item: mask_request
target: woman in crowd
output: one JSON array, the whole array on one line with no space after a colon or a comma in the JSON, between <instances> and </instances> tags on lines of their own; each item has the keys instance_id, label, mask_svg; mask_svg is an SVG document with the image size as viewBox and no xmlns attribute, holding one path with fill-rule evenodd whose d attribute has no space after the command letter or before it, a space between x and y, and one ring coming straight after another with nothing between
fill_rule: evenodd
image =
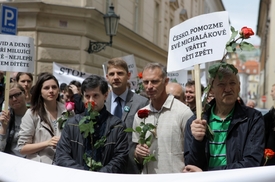
<instances>
[{"instance_id":1,"label":"woman in crowd","mask_svg":"<svg viewBox=\"0 0 275 182\"><path fill-rule=\"evenodd\" d=\"M23 157L26 155L22 155L18 150L17 147L18 135L22 118L27 110L25 99L25 91L23 87L17 83L12 83L10 84L9 97L9 101L10 111L8 112L2 111L0 118L0 151L4 152L21 157Z\"/></svg>"},{"instance_id":2,"label":"woman in crowd","mask_svg":"<svg viewBox=\"0 0 275 182\"><path fill-rule=\"evenodd\" d=\"M18 72L15 78L17 83L21 85L25 90L25 94L26 98L27 107L30 108L31 96L31 92L30 92L33 82L33 77L31 73L19 72Z\"/></svg>"},{"instance_id":3,"label":"woman in crowd","mask_svg":"<svg viewBox=\"0 0 275 182\"><path fill-rule=\"evenodd\" d=\"M81 90L81 83L75 80L74 80L70 82L69 85L64 88L64 101L67 102L73 102L75 103L75 107L74 110L75 114L80 114L84 112L85 110L85 104L84 106Z\"/></svg>"},{"instance_id":4,"label":"woman in crowd","mask_svg":"<svg viewBox=\"0 0 275 182\"><path fill-rule=\"evenodd\" d=\"M57 119L65 109L63 104L59 102L59 85L57 80L52 74L48 73L41 73L38 77L38 79L33 89L33 94L31 98L31 109L28 109L22 120L20 128L18 143L18 147L21 154L25 155L29 159L45 163L51 164L55 153L55 148L60 136L60 131L58 127Z\"/></svg>"}]
</instances>

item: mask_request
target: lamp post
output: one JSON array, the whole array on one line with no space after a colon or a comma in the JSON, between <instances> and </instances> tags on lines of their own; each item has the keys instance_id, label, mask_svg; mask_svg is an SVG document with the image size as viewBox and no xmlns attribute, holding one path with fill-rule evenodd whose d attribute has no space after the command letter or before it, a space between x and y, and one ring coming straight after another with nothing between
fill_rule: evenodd
<instances>
[{"instance_id":1,"label":"lamp post","mask_svg":"<svg viewBox=\"0 0 275 182\"><path fill-rule=\"evenodd\" d=\"M116 35L117 31L118 24L120 17L121 16L116 15L114 11L114 7L112 3L110 7L109 6L109 11L103 16L104 20L104 24L106 33L106 35L110 36L110 42L96 42L90 41L88 51L88 53L96 53L102 50L107 46L112 46L112 37Z\"/></svg>"}]
</instances>

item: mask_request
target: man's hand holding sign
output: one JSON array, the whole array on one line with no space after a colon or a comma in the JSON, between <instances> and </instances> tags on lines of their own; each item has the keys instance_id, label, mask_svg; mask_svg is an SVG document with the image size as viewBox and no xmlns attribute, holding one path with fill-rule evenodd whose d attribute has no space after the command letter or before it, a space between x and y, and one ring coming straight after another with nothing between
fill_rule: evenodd
<instances>
[{"instance_id":1,"label":"man's hand holding sign","mask_svg":"<svg viewBox=\"0 0 275 182\"><path fill-rule=\"evenodd\" d=\"M255 113L255 111L251 111L236 101L240 90L240 83L237 74L238 70L232 65L225 62L226 55L230 52L235 52L237 45L242 50L251 50L255 47L243 40L248 38L255 33L249 28L243 27L240 33L240 37L235 39L238 33L232 26L231 30L232 34L229 40L229 34L228 15L225 11L199 16L189 20L171 29L170 36L168 62L168 70L173 71L191 66L195 68L195 85L197 101L196 104L196 115L189 119L185 129L184 154L186 166L183 172L196 172L204 170L208 170L231 169L243 167L254 167L260 165L263 154L260 150L264 148L263 129L263 120L259 113ZM207 93L204 100L204 108L201 107L200 78L199 74L200 70L199 64L217 60L222 60L210 66L209 70L210 80L207 89ZM209 92L214 95L214 99L209 104L206 102ZM246 121L235 126L239 120ZM250 149L253 148L253 152L246 152ZM203 22L203 25L198 25L199 22ZM224 54L224 48L228 51ZM252 139L257 137L257 141ZM238 39L242 42L237 43ZM239 130L245 132L240 133Z\"/></svg>"}]
</instances>

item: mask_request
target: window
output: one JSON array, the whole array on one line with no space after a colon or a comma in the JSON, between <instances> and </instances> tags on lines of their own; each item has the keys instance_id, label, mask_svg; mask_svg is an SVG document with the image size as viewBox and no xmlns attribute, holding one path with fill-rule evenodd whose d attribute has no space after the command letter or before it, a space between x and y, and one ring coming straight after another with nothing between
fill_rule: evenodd
<instances>
[{"instance_id":1,"label":"window","mask_svg":"<svg viewBox=\"0 0 275 182\"><path fill-rule=\"evenodd\" d=\"M155 6L154 17L154 29L153 42L157 44L158 44L159 34L159 18L160 12L159 14L160 10L159 3L157 2L155 2Z\"/></svg>"}]
</instances>

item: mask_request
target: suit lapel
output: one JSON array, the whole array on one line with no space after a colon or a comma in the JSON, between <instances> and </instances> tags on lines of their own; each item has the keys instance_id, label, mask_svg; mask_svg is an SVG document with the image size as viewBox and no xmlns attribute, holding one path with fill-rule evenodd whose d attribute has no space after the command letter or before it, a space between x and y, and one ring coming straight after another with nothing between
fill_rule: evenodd
<instances>
[{"instance_id":1,"label":"suit lapel","mask_svg":"<svg viewBox=\"0 0 275 182\"><path fill-rule=\"evenodd\" d=\"M122 122L123 120L125 123L125 119L126 119L128 114L129 114L132 104L133 99L133 95L134 93L132 91L128 90L128 91L125 103L125 107L123 109ZM128 112L124 110L124 109L127 105L129 108Z\"/></svg>"},{"instance_id":2,"label":"suit lapel","mask_svg":"<svg viewBox=\"0 0 275 182\"><path fill-rule=\"evenodd\" d=\"M105 104L107 111L109 111L111 114L111 98L112 94L110 93L109 93L107 98Z\"/></svg>"}]
</instances>

